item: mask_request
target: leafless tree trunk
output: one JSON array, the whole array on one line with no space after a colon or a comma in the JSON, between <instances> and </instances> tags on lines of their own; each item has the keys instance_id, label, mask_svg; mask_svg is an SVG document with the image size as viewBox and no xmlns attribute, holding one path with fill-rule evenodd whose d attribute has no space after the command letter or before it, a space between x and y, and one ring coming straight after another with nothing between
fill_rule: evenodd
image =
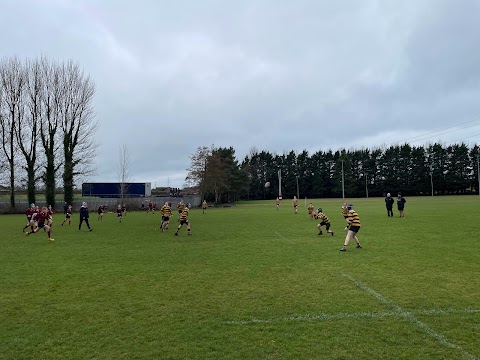
<instances>
[{"instance_id":1,"label":"leafless tree trunk","mask_svg":"<svg viewBox=\"0 0 480 360\"><path fill-rule=\"evenodd\" d=\"M16 125L17 129L16 133L18 146L25 160L24 168L27 174L27 190L29 203L35 203L36 191L36 182L38 179L36 173L38 169L37 152L37 148L39 137L39 127L41 112L41 88L42 84L40 64L36 61L27 61L24 68L25 74L25 89L24 93L25 101L25 114L18 116Z\"/></svg>"},{"instance_id":2,"label":"leafless tree trunk","mask_svg":"<svg viewBox=\"0 0 480 360\"><path fill-rule=\"evenodd\" d=\"M74 177L81 174L84 175L92 171L92 163L96 147L93 136L97 127L97 123L93 121L94 113L92 103L95 92L95 87L91 79L82 72L77 64L71 61L63 65L62 70L64 89L61 107L61 125L63 140L64 166L63 180L65 193L64 198L65 202L70 203L73 201L73 197Z\"/></svg>"},{"instance_id":3,"label":"leafless tree trunk","mask_svg":"<svg viewBox=\"0 0 480 360\"><path fill-rule=\"evenodd\" d=\"M64 94L63 90L62 73L60 66L49 61L45 58L41 58L40 65L42 82L41 95L41 109L40 136L45 156L43 179L45 186L45 191L47 203L54 205L55 201L56 183L56 176L62 162L58 160L60 151L59 138L59 127L61 123L61 107Z\"/></svg>"},{"instance_id":4,"label":"leafless tree trunk","mask_svg":"<svg viewBox=\"0 0 480 360\"><path fill-rule=\"evenodd\" d=\"M11 58L7 59L3 59L0 64L0 85L1 89L0 100L0 128L2 140L2 148L9 165L10 175L10 201L12 210L15 209L15 161L17 153L16 141L16 125L23 114L23 109L22 94L24 90L25 82L25 78L20 61L16 58Z\"/></svg>"},{"instance_id":5,"label":"leafless tree trunk","mask_svg":"<svg viewBox=\"0 0 480 360\"><path fill-rule=\"evenodd\" d=\"M120 153L119 162L117 168L120 184L120 191L121 203L123 206L124 199L128 194L129 171L130 161L130 157L127 146L124 143L120 148Z\"/></svg>"}]
</instances>

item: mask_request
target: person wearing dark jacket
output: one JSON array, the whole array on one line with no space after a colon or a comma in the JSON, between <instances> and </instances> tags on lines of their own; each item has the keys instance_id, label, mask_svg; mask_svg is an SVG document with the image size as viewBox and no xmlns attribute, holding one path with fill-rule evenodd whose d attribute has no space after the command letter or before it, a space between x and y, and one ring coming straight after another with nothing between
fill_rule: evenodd
<instances>
[{"instance_id":1,"label":"person wearing dark jacket","mask_svg":"<svg viewBox=\"0 0 480 360\"><path fill-rule=\"evenodd\" d=\"M397 201L397 205L400 215L401 218L405 217L404 212L404 208L406 201L403 197L401 193L399 193L398 196Z\"/></svg>"},{"instance_id":2,"label":"person wearing dark jacket","mask_svg":"<svg viewBox=\"0 0 480 360\"><path fill-rule=\"evenodd\" d=\"M389 194L388 192L387 195L385 199L385 201L387 212L387 216L389 217L393 217L393 205L395 201L391 196L390 192Z\"/></svg>"},{"instance_id":3,"label":"person wearing dark jacket","mask_svg":"<svg viewBox=\"0 0 480 360\"><path fill-rule=\"evenodd\" d=\"M90 231L94 230L90 227L89 222L89 211L86 202L83 202L79 212L80 218L79 230L81 230L81 227L84 220L89 230Z\"/></svg>"}]
</instances>

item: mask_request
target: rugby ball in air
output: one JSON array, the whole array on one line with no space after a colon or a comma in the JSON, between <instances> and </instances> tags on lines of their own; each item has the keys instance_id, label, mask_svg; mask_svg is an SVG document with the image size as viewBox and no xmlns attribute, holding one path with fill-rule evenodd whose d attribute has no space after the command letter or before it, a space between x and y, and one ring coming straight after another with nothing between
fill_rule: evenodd
<instances>
[{"instance_id":1,"label":"rugby ball in air","mask_svg":"<svg viewBox=\"0 0 480 360\"><path fill-rule=\"evenodd\" d=\"M270 182L266 182L265 184L265 188L269 188L270 186Z\"/></svg>"}]
</instances>

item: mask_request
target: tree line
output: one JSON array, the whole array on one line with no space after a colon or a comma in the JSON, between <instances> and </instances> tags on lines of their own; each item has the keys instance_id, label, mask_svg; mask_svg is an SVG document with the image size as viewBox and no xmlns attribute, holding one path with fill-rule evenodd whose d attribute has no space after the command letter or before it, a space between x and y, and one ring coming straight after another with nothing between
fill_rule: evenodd
<instances>
[{"instance_id":1,"label":"tree line","mask_svg":"<svg viewBox=\"0 0 480 360\"><path fill-rule=\"evenodd\" d=\"M94 135L97 124L94 120L93 101L95 90L94 83L74 61L55 62L45 57L22 60L16 57L2 58L0 64L0 133L3 145L0 154L2 167L0 171L3 179L7 181L9 190L11 208L15 209L15 191L19 181L27 190L29 203L35 203L37 190L42 184L45 191L47 204L54 205L57 182L62 180L64 191L64 201L72 204L73 198L74 179L79 175L91 172L95 146Z\"/></svg>"},{"instance_id":2,"label":"tree line","mask_svg":"<svg viewBox=\"0 0 480 360\"><path fill-rule=\"evenodd\" d=\"M422 146L413 146L406 144L373 149L333 150L320 151L311 154L305 150L299 153L292 151L281 155L253 148L241 162L236 159L234 148L200 147L191 157L191 163L186 180L187 185L198 187L201 197L216 203L247 199L273 199L279 195L278 173L281 172L281 192L283 197L290 198L294 196L313 198L322 198L347 197L385 196L387 192L401 192L405 195L438 195L478 193L478 164L479 146L468 147L465 143L449 145L436 143ZM271 183L270 188L265 188L266 181Z\"/></svg>"}]
</instances>

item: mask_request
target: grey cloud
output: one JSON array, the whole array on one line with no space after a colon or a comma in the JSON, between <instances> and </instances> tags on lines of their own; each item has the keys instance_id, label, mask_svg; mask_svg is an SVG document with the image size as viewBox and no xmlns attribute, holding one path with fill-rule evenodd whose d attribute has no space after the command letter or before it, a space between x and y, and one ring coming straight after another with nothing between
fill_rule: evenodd
<instances>
[{"instance_id":1,"label":"grey cloud","mask_svg":"<svg viewBox=\"0 0 480 360\"><path fill-rule=\"evenodd\" d=\"M480 31L476 16L480 11L478 1L468 0L459 3L446 0L428 0L420 2L376 1L310 1L280 2L271 0L234 2L219 1L103 1L99 3L59 0L40 3L24 0L2 4L2 13L13 13L0 26L0 33L16 26L16 36L4 40L0 55L36 56L41 54L61 59L73 57L98 84L95 105L100 126L97 136L102 144L96 160L99 171L93 179L114 178L119 146L125 142L133 155L132 170L138 180L176 181L171 185L181 186L191 155L199 145L233 146L242 159L252 146L280 153L291 150L339 148L346 146L368 146L407 138L423 132L474 119L479 112L478 97L480 51L476 50L477 35ZM29 10L19 12L20 6Z\"/></svg>"}]
</instances>

